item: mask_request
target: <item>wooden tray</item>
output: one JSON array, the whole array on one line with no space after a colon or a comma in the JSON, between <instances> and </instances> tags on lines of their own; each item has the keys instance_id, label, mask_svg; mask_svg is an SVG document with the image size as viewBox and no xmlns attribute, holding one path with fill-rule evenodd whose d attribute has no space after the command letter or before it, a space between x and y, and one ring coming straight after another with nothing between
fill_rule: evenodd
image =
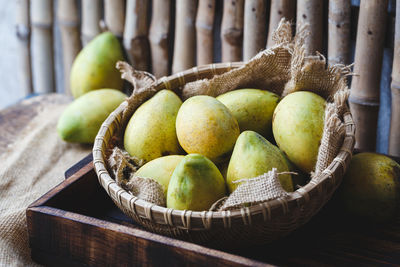
<instances>
[{"instance_id":1,"label":"wooden tray","mask_svg":"<svg viewBox=\"0 0 400 267\"><path fill-rule=\"evenodd\" d=\"M144 230L127 217L114 205L98 182L89 156L65 173L70 177L32 204L27 210L27 219L32 258L39 263L60 266L116 266L143 265L166 266L189 266L198 265L216 266L235 265L239 266L282 265L305 265L310 266L333 265L400 265L400 218L388 225L367 225L361 222L352 222L338 212L332 204L328 205L306 225L287 237L274 243L259 247L253 247L232 251L223 251L155 234Z\"/></svg>"}]
</instances>

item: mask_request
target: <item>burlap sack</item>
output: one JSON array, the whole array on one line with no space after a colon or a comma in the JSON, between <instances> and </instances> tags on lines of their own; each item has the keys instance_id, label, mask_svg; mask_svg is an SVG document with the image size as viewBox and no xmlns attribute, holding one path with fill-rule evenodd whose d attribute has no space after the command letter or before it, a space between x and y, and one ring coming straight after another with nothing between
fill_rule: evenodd
<instances>
[{"instance_id":1,"label":"burlap sack","mask_svg":"<svg viewBox=\"0 0 400 267\"><path fill-rule=\"evenodd\" d=\"M204 95L217 96L232 90L243 88L262 88L283 96L298 91L311 91L321 96L327 100L323 135L321 141L315 170L316 174L324 170L332 161L337 154L341 146L345 132L342 120L343 112L348 96L348 91L346 77L350 72L348 67L339 65L333 66L327 66L326 59L319 53L315 56L305 56L304 40L308 33L306 27L300 27L294 38L292 38L292 28L290 23L282 20L274 34L275 46L271 48L260 52L247 63L241 67L208 79L203 79L188 83L178 92L183 100L196 95ZM279 181L273 171L256 178L250 182L238 187L239 192L233 192L225 202L229 204L229 208L250 205L273 199L285 195L278 188ZM130 103L125 114L129 114L139 106L147 97L151 96L155 89L155 81L147 82L147 87L140 89L136 87L133 94L130 98ZM128 76L133 81L137 75L133 69L124 66L122 69L123 75ZM136 82L134 86L140 84Z\"/></svg>"},{"instance_id":2,"label":"burlap sack","mask_svg":"<svg viewBox=\"0 0 400 267\"><path fill-rule=\"evenodd\" d=\"M56 130L56 126L59 116L71 100L68 96L56 95L47 95L24 101L20 108L29 109L33 114L24 114L23 117L29 117L22 131L13 134L12 142L8 143L7 147L0 151L0 160L1 164L0 173L0 266L37 266L30 258L25 209L33 202L64 179L64 171L90 153L92 147L65 143L59 137ZM13 129L0 129L1 134L14 131Z\"/></svg>"},{"instance_id":3,"label":"burlap sack","mask_svg":"<svg viewBox=\"0 0 400 267\"><path fill-rule=\"evenodd\" d=\"M282 173L278 173L276 168L273 168L272 170L257 177L248 179L242 179L233 182L236 183L240 183L236 190L230 194L230 195L219 209L221 211L226 210L237 209L247 205L253 205L270 200L282 197L289 195L282 187L279 181L278 176Z\"/></svg>"},{"instance_id":4,"label":"burlap sack","mask_svg":"<svg viewBox=\"0 0 400 267\"><path fill-rule=\"evenodd\" d=\"M135 172L144 164L144 160L139 159L135 157L130 156L128 152L119 148L120 147L115 147L112 151L108 159L108 166L112 171L117 182L120 186L133 195L141 199L157 205L165 207L166 205L166 200L164 195L162 186L157 182L155 180L146 178L140 177L135 176Z\"/></svg>"}]
</instances>

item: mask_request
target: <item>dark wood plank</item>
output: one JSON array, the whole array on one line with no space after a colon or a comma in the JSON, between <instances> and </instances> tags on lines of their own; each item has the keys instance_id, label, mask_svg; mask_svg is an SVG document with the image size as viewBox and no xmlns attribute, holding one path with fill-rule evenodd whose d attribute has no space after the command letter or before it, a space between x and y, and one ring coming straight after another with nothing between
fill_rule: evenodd
<instances>
[{"instance_id":1,"label":"dark wood plank","mask_svg":"<svg viewBox=\"0 0 400 267\"><path fill-rule=\"evenodd\" d=\"M167 265L176 266L224 266L228 265L247 266L265 266L261 262L215 250L190 243L158 235L136 228L105 221L91 217L46 206L32 207L27 212L31 246L33 259L41 260L47 252L51 255L47 263L56 264L56 262L51 262L51 258L58 255L66 259L68 263L75 262L82 262L91 266L126 266L130 265L163 266ZM40 252L36 256L35 252Z\"/></svg>"}]
</instances>

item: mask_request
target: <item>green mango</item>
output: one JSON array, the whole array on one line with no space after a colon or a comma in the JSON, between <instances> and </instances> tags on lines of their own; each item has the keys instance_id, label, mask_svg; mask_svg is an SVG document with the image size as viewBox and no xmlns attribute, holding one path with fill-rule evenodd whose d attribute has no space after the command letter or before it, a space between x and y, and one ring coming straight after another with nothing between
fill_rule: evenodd
<instances>
[{"instance_id":1,"label":"green mango","mask_svg":"<svg viewBox=\"0 0 400 267\"><path fill-rule=\"evenodd\" d=\"M178 113L176 121L176 129L179 142L184 150L188 153L200 153L216 163L223 161L227 155L231 152L239 133L239 127L237 122L226 106L213 97L209 96L202 95L189 98L183 103Z\"/></svg>"},{"instance_id":2,"label":"green mango","mask_svg":"<svg viewBox=\"0 0 400 267\"><path fill-rule=\"evenodd\" d=\"M252 130L262 135L267 138L272 135L272 119L273 113L280 99L281 98L277 95L268 91L257 89L241 89L228 92L217 97L218 100L228 107L228 108L236 119L239 125L240 131Z\"/></svg>"},{"instance_id":3,"label":"green mango","mask_svg":"<svg viewBox=\"0 0 400 267\"><path fill-rule=\"evenodd\" d=\"M342 209L352 216L358 218L371 222L386 222L391 220L398 214L400 206L400 188L399 184L400 174L400 166L397 162L386 156L374 153L361 153L354 156L339 188L337 193Z\"/></svg>"},{"instance_id":4,"label":"green mango","mask_svg":"<svg viewBox=\"0 0 400 267\"><path fill-rule=\"evenodd\" d=\"M190 154L185 156L177 166L172 175L169 185L167 195L167 207L180 210L185 210L202 211L207 210L219 199L225 196L226 191L224 179L215 164L205 157L199 154Z\"/></svg>"},{"instance_id":5,"label":"green mango","mask_svg":"<svg viewBox=\"0 0 400 267\"><path fill-rule=\"evenodd\" d=\"M92 144L102 124L112 111L113 111L125 100L127 96L118 90L112 89L100 89L88 93L72 102L64 111L58 121L57 130L61 138L67 142L88 143Z\"/></svg>"},{"instance_id":6,"label":"green mango","mask_svg":"<svg viewBox=\"0 0 400 267\"><path fill-rule=\"evenodd\" d=\"M274 112L272 125L274 137L278 146L297 167L304 172L309 173L314 170L317 159L319 146L322 136L324 124L324 117L326 101L321 97L314 93L306 91L300 91L289 94L280 101Z\"/></svg>"},{"instance_id":7,"label":"green mango","mask_svg":"<svg viewBox=\"0 0 400 267\"><path fill-rule=\"evenodd\" d=\"M148 162L156 158L168 155L181 154L182 151L179 145L176 133L175 123L177 114L182 102L174 92L169 90L162 90L150 99L141 105L134 113L130 119L126 128L124 136L124 145L125 149L131 156L135 156Z\"/></svg>"},{"instance_id":8,"label":"green mango","mask_svg":"<svg viewBox=\"0 0 400 267\"><path fill-rule=\"evenodd\" d=\"M96 37L83 48L77 56L72 66L70 76L70 86L72 95L77 98L90 91L103 88L111 88L119 90L122 90L123 83L120 72L116 68L116 62L124 60L122 48L117 38L110 32L104 32Z\"/></svg>"},{"instance_id":9,"label":"green mango","mask_svg":"<svg viewBox=\"0 0 400 267\"><path fill-rule=\"evenodd\" d=\"M230 192L233 192L239 184L233 182L237 180L257 177L275 168L276 168L278 172L288 172L289 169L283 156L279 150L279 148L273 145L261 135L253 131L244 131L238 138L236 143L228 166L227 175L227 182ZM286 174L282 175L279 175L279 179L282 186L286 191L293 191L293 184L290 174Z\"/></svg>"},{"instance_id":10,"label":"green mango","mask_svg":"<svg viewBox=\"0 0 400 267\"><path fill-rule=\"evenodd\" d=\"M150 178L156 181L163 187L165 196L167 195L167 191L169 183L171 177L173 172L178 164L185 156L179 155L169 155L171 156L166 156L155 159L145 164L141 167L137 171L134 175L140 177L146 178Z\"/></svg>"}]
</instances>

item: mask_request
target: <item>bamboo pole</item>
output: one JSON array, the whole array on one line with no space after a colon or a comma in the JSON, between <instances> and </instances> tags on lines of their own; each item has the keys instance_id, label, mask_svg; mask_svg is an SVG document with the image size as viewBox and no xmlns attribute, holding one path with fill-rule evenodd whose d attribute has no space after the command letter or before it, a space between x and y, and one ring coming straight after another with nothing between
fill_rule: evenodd
<instances>
[{"instance_id":1,"label":"bamboo pole","mask_svg":"<svg viewBox=\"0 0 400 267\"><path fill-rule=\"evenodd\" d=\"M123 0L104 0L104 12L105 22L106 28L110 31L116 36L122 38L123 33L124 29L125 15L125 1Z\"/></svg>"},{"instance_id":2,"label":"bamboo pole","mask_svg":"<svg viewBox=\"0 0 400 267\"><path fill-rule=\"evenodd\" d=\"M126 7L126 17L123 38L123 44L129 59L132 65L135 69L140 70L147 71L149 67L149 63L150 51L148 39L147 37L148 33L147 15L148 5L149 2L146 0L128 0Z\"/></svg>"},{"instance_id":3,"label":"bamboo pole","mask_svg":"<svg viewBox=\"0 0 400 267\"><path fill-rule=\"evenodd\" d=\"M225 0L224 2L222 22L221 23L221 33L222 55L222 62L230 62L241 61L242 57L243 30L244 8L244 4L243 0Z\"/></svg>"},{"instance_id":4,"label":"bamboo pole","mask_svg":"<svg viewBox=\"0 0 400 267\"><path fill-rule=\"evenodd\" d=\"M351 0L329 0L328 31L328 62L331 64L348 64L349 62L351 43L350 33L351 13Z\"/></svg>"},{"instance_id":5,"label":"bamboo pole","mask_svg":"<svg viewBox=\"0 0 400 267\"><path fill-rule=\"evenodd\" d=\"M19 58L19 77L20 85L23 89L25 96L33 92L32 84L31 65L30 40L30 25L29 18L30 20L29 11L29 0L18 0L17 5L16 30L16 34L19 40L18 44Z\"/></svg>"},{"instance_id":6,"label":"bamboo pole","mask_svg":"<svg viewBox=\"0 0 400 267\"><path fill-rule=\"evenodd\" d=\"M149 38L150 42L152 63L152 72L157 78L168 75L169 71L169 42L170 34L169 30L170 26L171 8L171 0L153 0L152 5L152 18L150 28Z\"/></svg>"},{"instance_id":7,"label":"bamboo pole","mask_svg":"<svg viewBox=\"0 0 400 267\"><path fill-rule=\"evenodd\" d=\"M71 95L70 86L70 70L73 62L76 56L79 52L81 48L79 28L79 21L77 3L75 0L58 0L58 6L57 11L58 23L60 27L62 43L63 62L64 74L64 78L65 92L69 95Z\"/></svg>"},{"instance_id":8,"label":"bamboo pole","mask_svg":"<svg viewBox=\"0 0 400 267\"><path fill-rule=\"evenodd\" d=\"M364 151L375 151L378 113L379 109L380 82L382 61L386 24L386 17L388 4L388 0L361 0L358 24L356 46L354 73L357 75L352 77L350 100L349 98L350 107L356 126L356 147Z\"/></svg>"},{"instance_id":9,"label":"bamboo pole","mask_svg":"<svg viewBox=\"0 0 400 267\"><path fill-rule=\"evenodd\" d=\"M390 131L389 140L389 154L395 156L400 157L400 0L396 0L396 16L395 25L394 48L393 64L392 73L391 91L392 93L392 103Z\"/></svg>"},{"instance_id":10,"label":"bamboo pole","mask_svg":"<svg viewBox=\"0 0 400 267\"><path fill-rule=\"evenodd\" d=\"M309 36L305 39L306 53L308 55L313 55L317 51L322 52L322 45L323 35L322 31L323 27L323 1L319 0L297 0L297 25L307 23L309 24L309 28L308 28L310 32Z\"/></svg>"},{"instance_id":11,"label":"bamboo pole","mask_svg":"<svg viewBox=\"0 0 400 267\"><path fill-rule=\"evenodd\" d=\"M46 93L55 91L54 74L53 43L53 35L52 31L53 27L53 4L52 6L53 1L49 0L31 0L31 14L32 36L32 66L33 72L34 92L39 93Z\"/></svg>"},{"instance_id":12,"label":"bamboo pole","mask_svg":"<svg viewBox=\"0 0 400 267\"><path fill-rule=\"evenodd\" d=\"M267 5L266 0L246 0L244 8L244 22L243 45L243 60L248 61L261 50L265 48L266 40L266 26L267 22L266 17Z\"/></svg>"},{"instance_id":13,"label":"bamboo pole","mask_svg":"<svg viewBox=\"0 0 400 267\"><path fill-rule=\"evenodd\" d=\"M89 42L97 35L101 33L100 23L101 19L101 0L82 0L82 23L81 36L83 47Z\"/></svg>"},{"instance_id":14,"label":"bamboo pole","mask_svg":"<svg viewBox=\"0 0 400 267\"><path fill-rule=\"evenodd\" d=\"M194 66L195 64L196 39L195 30L195 21L197 6L197 0L176 0L176 8L175 17L176 15L175 26L174 53L173 56L172 72L174 73L185 70Z\"/></svg>"},{"instance_id":15,"label":"bamboo pole","mask_svg":"<svg viewBox=\"0 0 400 267\"><path fill-rule=\"evenodd\" d=\"M197 10L196 23L197 45L197 65L202 65L209 64L213 62L213 28L215 12L215 7L216 3L215 0L199 0L198 11Z\"/></svg>"},{"instance_id":16,"label":"bamboo pole","mask_svg":"<svg viewBox=\"0 0 400 267\"><path fill-rule=\"evenodd\" d=\"M282 18L286 18L288 20L293 20L293 22L295 18L296 4L296 0L271 0L270 14L269 27L268 34L267 47L271 47L274 45L274 41L272 39L273 33L276 29L279 23Z\"/></svg>"}]
</instances>

